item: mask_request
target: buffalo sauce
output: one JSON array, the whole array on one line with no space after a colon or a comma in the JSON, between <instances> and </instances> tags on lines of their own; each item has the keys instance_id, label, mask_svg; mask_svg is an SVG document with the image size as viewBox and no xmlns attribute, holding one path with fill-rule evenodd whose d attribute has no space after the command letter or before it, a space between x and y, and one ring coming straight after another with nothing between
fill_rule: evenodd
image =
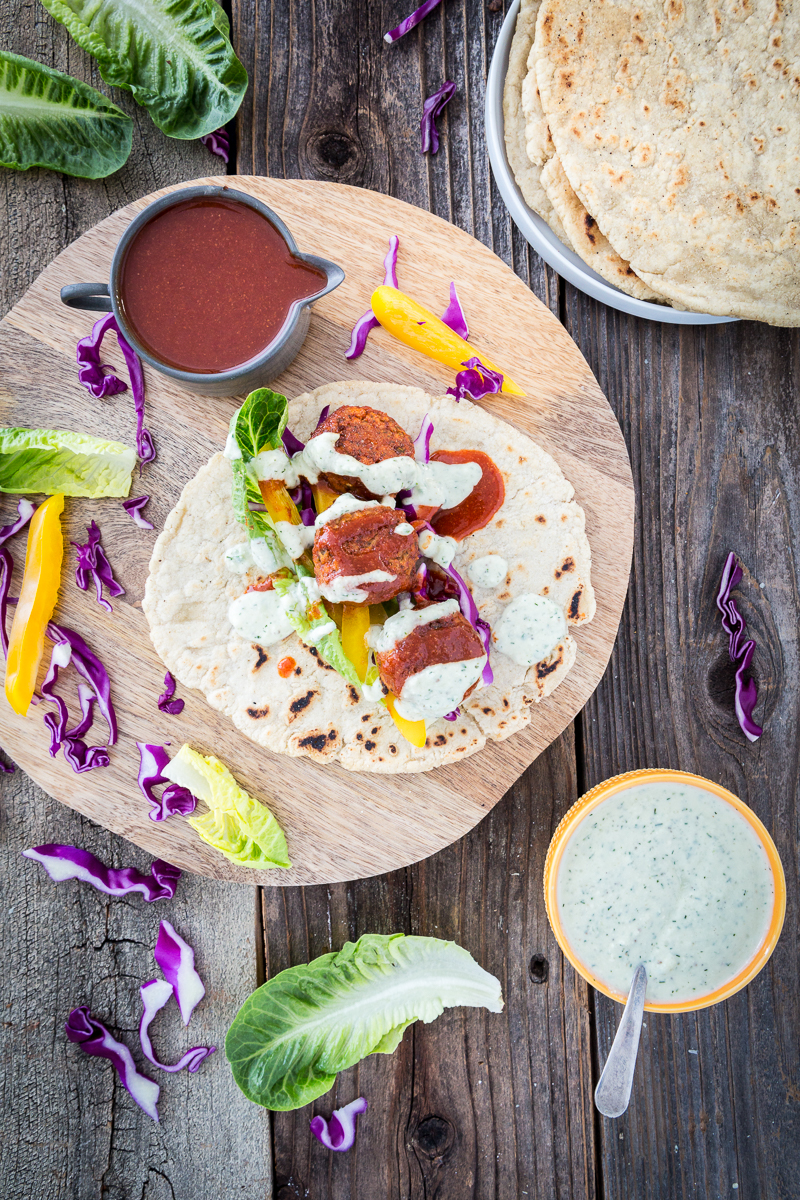
<instances>
[{"instance_id":1,"label":"buffalo sauce","mask_svg":"<svg viewBox=\"0 0 800 1200\"><path fill-rule=\"evenodd\" d=\"M464 449L460 450L441 450L431 454L431 459L449 464L475 462L482 468L482 477L467 497L453 508L437 510L430 522L437 534L462 540L472 533L486 526L503 504L505 495L504 484L500 470L488 455L478 450Z\"/></svg>"},{"instance_id":2,"label":"buffalo sauce","mask_svg":"<svg viewBox=\"0 0 800 1200\"><path fill-rule=\"evenodd\" d=\"M277 668L279 676L285 679L289 677L295 669L296 665L295 659L290 656L286 656L279 661Z\"/></svg>"},{"instance_id":3,"label":"buffalo sauce","mask_svg":"<svg viewBox=\"0 0 800 1200\"><path fill-rule=\"evenodd\" d=\"M260 353L279 333L294 303L323 291L327 278L322 271L296 258L272 223L257 210L240 201L224 197L203 197L175 203L154 216L137 232L126 251L119 273L118 302L133 335L155 359L173 368L198 373L217 373L236 367Z\"/></svg>"}]
</instances>

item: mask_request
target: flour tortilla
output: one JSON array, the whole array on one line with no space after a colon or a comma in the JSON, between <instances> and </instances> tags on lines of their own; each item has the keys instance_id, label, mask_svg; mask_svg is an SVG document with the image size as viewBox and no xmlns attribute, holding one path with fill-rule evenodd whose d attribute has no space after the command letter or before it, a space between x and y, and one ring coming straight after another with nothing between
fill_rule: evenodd
<instances>
[{"instance_id":1,"label":"flour tortilla","mask_svg":"<svg viewBox=\"0 0 800 1200\"><path fill-rule=\"evenodd\" d=\"M392 773L425 771L469 756L482 748L488 738L500 741L531 721L531 705L552 692L571 667L578 647L568 633L547 660L526 670L498 652L493 653L494 686L476 691L463 705L459 720L431 723L425 748L414 748L401 737L384 705L363 700L358 691L292 634L276 646L260 647L238 637L227 620L228 605L256 578L231 573L225 563L224 552L247 538L232 516L230 462L218 453L186 486L154 548L143 606L157 653L183 685L201 690L212 707L228 715L246 736L269 750L339 764L346 769ZM555 461L519 431L464 400L458 405L451 397L433 398L416 388L366 382L328 384L291 402L288 425L303 442L311 436L323 406L369 405L389 413L413 438L428 411L435 425L430 449L480 448L490 455L503 474L507 500L488 526L462 541L453 566L466 578L469 562L492 552L508 560L509 572L501 588L473 590L480 611L491 624L510 600L524 592L544 593L562 607L571 626L589 621L595 612L590 553L582 511ZM297 665L285 680L278 672L278 663L290 655Z\"/></svg>"},{"instance_id":2,"label":"flour tortilla","mask_svg":"<svg viewBox=\"0 0 800 1200\"><path fill-rule=\"evenodd\" d=\"M589 266L615 287L632 296L645 301L664 303L664 299L637 276L629 264L614 249L602 233L595 220L583 205L572 188L564 171L559 157L555 152L542 169L541 180L549 198L563 225L575 250Z\"/></svg>"},{"instance_id":3,"label":"flour tortilla","mask_svg":"<svg viewBox=\"0 0 800 1200\"><path fill-rule=\"evenodd\" d=\"M544 219L559 239L569 247L569 238L541 182L541 167L545 159L538 161L529 157L527 121L523 103L523 84L528 74L528 58L533 42L537 15L541 0L522 0L510 52L503 98L504 134L508 161L525 202Z\"/></svg>"},{"instance_id":4,"label":"flour tortilla","mask_svg":"<svg viewBox=\"0 0 800 1200\"><path fill-rule=\"evenodd\" d=\"M800 325L800 4L795 0L749 0L738 4L682 0L543 0L536 29L536 76L542 104L559 157L571 185L612 246L647 285L686 308L792 326Z\"/></svg>"}]
</instances>

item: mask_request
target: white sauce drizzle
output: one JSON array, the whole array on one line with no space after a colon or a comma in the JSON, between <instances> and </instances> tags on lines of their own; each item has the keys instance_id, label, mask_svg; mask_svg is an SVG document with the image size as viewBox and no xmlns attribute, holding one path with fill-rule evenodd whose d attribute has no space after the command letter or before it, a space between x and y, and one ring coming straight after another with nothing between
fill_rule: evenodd
<instances>
[{"instance_id":1,"label":"white sauce drizzle","mask_svg":"<svg viewBox=\"0 0 800 1200\"><path fill-rule=\"evenodd\" d=\"M312 629L303 635L303 641L310 645L315 646L325 637L336 630L336 624L332 621L328 621L319 626Z\"/></svg>"},{"instance_id":2,"label":"white sauce drizzle","mask_svg":"<svg viewBox=\"0 0 800 1200\"><path fill-rule=\"evenodd\" d=\"M267 646L277 643L293 632L293 627L286 614L282 599L277 592L272 590L264 592L248 592L232 601L228 610L228 618L235 632L244 639Z\"/></svg>"},{"instance_id":3,"label":"white sauce drizzle","mask_svg":"<svg viewBox=\"0 0 800 1200\"><path fill-rule=\"evenodd\" d=\"M454 538L447 536L441 536L430 530L424 528L418 535L418 547L421 553L446 570L451 564L456 552L457 544Z\"/></svg>"},{"instance_id":4,"label":"white sauce drizzle","mask_svg":"<svg viewBox=\"0 0 800 1200\"><path fill-rule=\"evenodd\" d=\"M414 533L414 529L412 525L407 522L404 522L397 525L394 530L394 533L401 536L408 536Z\"/></svg>"},{"instance_id":5,"label":"white sauce drizzle","mask_svg":"<svg viewBox=\"0 0 800 1200\"><path fill-rule=\"evenodd\" d=\"M328 583L319 585L322 597L334 603L344 603L357 604L365 602L369 593L361 589L360 585L376 582L392 582L397 576L381 569L377 569L366 573L352 576L340 575L336 576Z\"/></svg>"},{"instance_id":6,"label":"white sauce drizzle","mask_svg":"<svg viewBox=\"0 0 800 1200\"><path fill-rule=\"evenodd\" d=\"M254 565L262 572L268 575L272 574L285 565L282 559L278 558L264 538L250 540L249 546Z\"/></svg>"},{"instance_id":7,"label":"white sauce drizzle","mask_svg":"<svg viewBox=\"0 0 800 1200\"><path fill-rule=\"evenodd\" d=\"M226 458L230 460L241 459L242 455L239 447L233 434L229 432L227 436L225 447L223 453Z\"/></svg>"},{"instance_id":8,"label":"white sauce drizzle","mask_svg":"<svg viewBox=\"0 0 800 1200\"><path fill-rule=\"evenodd\" d=\"M290 522L278 521L274 525L284 547L293 560L300 558L307 547L313 544L315 532L315 526L296 525Z\"/></svg>"},{"instance_id":9,"label":"white sauce drizzle","mask_svg":"<svg viewBox=\"0 0 800 1200\"><path fill-rule=\"evenodd\" d=\"M524 593L511 602L504 610L494 626L492 639L497 649L518 664L528 667L547 658L565 635L567 627L562 609L548 598L530 593Z\"/></svg>"},{"instance_id":10,"label":"white sauce drizzle","mask_svg":"<svg viewBox=\"0 0 800 1200\"><path fill-rule=\"evenodd\" d=\"M462 701L466 691L480 679L486 660L486 655L454 662L434 664L407 678L396 704L396 709L399 715L410 721L437 719L454 710Z\"/></svg>"},{"instance_id":11,"label":"white sauce drizzle","mask_svg":"<svg viewBox=\"0 0 800 1200\"><path fill-rule=\"evenodd\" d=\"M508 562L499 555L490 554L474 560L468 567L468 574L471 581L475 586L490 589L498 587L505 580L508 570Z\"/></svg>"},{"instance_id":12,"label":"white sauce drizzle","mask_svg":"<svg viewBox=\"0 0 800 1200\"><path fill-rule=\"evenodd\" d=\"M305 463L318 473L357 477L369 491L377 495L395 494L402 489L413 487L416 477L416 464L413 458L402 456L391 457L375 464L366 464L349 455L339 453L334 446L340 435L334 431L328 431L311 438L307 444L303 453Z\"/></svg>"},{"instance_id":13,"label":"white sauce drizzle","mask_svg":"<svg viewBox=\"0 0 800 1200\"><path fill-rule=\"evenodd\" d=\"M254 457L248 465L248 469L256 480L282 480L289 489L297 486L299 481L295 465L282 448L271 450L264 450Z\"/></svg>"},{"instance_id":14,"label":"white sauce drizzle","mask_svg":"<svg viewBox=\"0 0 800 1200\"><path fill-rule=\"evenodd\" d=\"M564 848L557 879L557 902L564 932L578 959L613 990L626 995L636 965L643 960L648 972L647 999L653 1002L688 1001L716 990L734 977L750 961L768 930L774 901L774 880L764 848L749 823L729 804L696 786L656 782L634 785L602 802L580 823Z\"/></svg>"},{"instance_id":15,"label":"white sauce drizzle","mask_svg":"<svg viewBox=\"0 0 800 1200\"><path fill-rule=\"evenodd\" d=\"M225 564L231 572L239 574L245 573L248 569L254 565L253 557L248 542L242 542L235 545L227 550L224 556Z\"/></svg>"},{"instance_id":16,"label":"white sauce drizzle","mask_svg":"<svg viewBox=\"0 0 800 1200\"><path fill-rule=\"evenodd\" d=\"M348 513L383 506L378 501L372 500L364 501L355 497L350 493L343 493L337 497L329 507L317 515L314 526L317 528ZM394 505L393 500L388 506L394 512Z\"/></svg>"},{"instance_id":17,"label":"white sauce drizzle","mask_svg":"<svg viewBox=\"0 0 800 1200\"><path fill-rule=\"evenodd\" d=\"M382 626L371 625L365 640L370 647L380 653L384 653L390 651L416 628L460 611L458 601L449 600L420 609L406 609L390 616ZM449 708L442 711L448 712Z\"/></svg>"}]
</instances>

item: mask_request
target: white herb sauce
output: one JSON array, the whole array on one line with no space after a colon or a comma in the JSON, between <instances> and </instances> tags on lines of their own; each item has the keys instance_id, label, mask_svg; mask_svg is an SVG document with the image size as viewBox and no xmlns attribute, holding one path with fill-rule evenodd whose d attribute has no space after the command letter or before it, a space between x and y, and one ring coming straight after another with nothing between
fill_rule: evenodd
<instances>
[{"instance_id":1,"label":"white herb sauce","mask_svg":"<svg viewBox=\"0 0 800 1200\"><path fill-rule=\"evenodd\" d=\"M333 603L344 603L357 604L365 602L368 597L368 593L362 589L361 585L377 582L392 582L397 576L381 569L377 569L366 573L351 576L341 575L336 576L328 583L319 585L320 592L323 598Z\"/></svg>"},{"instance_id":2,"label":"white herb sauce","mask_svg":"<svg viewBox=\"0 0 800 1200\"><path fill-rule=\"evenodd\" d=\"M235 545L226 551L224 557L225 563L230 571L239 574L245 573L248 569L254 565L253 557L248 542L242 542Z\"/></svg>"},{"instance_id":3,"label":"white herb sauce","mask_svg":"<svg viewBox=\"0 0 800 1200\"><path fill-rule=\"evenodd\" d=\"M460 611L457 600L449 600L420 609L406 609L390 616L382 626L370 626L365 640L370 647L380 653L384 653L390 651L416 628ZM448 712L449 708L442 711Z\"/></svg>"},{"instance_id":4,"label":"white herb sauce","mask_svg":"<svg viewBox=\"0 0 800 1200\"><path fill-rule=\"evenodd\" d=\"M293 560L300 558L307 547L313 544L315 532L314 526L297 525L287 521L277 521L274 525L284 547Z\"/></svg>"},{"instance_id":5,"label":"white herb sauce","mask_svg":"<svg viewBox=\"0 0 800 1200\"><path fill-rule=\"evenodd\" d=\"M396 704L396 710L401 717L411 721L432 721L454 710L462 701L466 691L480 679L486 660L486 655L475 658L447 663L434 664L407 678Z\"/></svg>"},{"instance_id":6,"label":"white herb sauce","mask_svg":"<svg viewBox=\"0 0 800 1200\"><path fill-rule=\"evenodd\" d=\"M250 539L250 551L254 565L263 573L267 575L273 574L286 564L282 558L278 558L264 538Z\"/></svg>"},{"instance_id":7,"label":"white herb sauce","mask_svg":"<svg viewBox=\"0 0 800 1200\"><path fill-rule=\"evenodd\" d=\"M709 994L733 978L751 960L769 927L774 899L774 881L765 849L751 826L731 805L697 786L657 782L635 785L599 804L578 826L565 847L557 878L557 905L566 938L579 960L614 991L626 995L637 963L644 961L648 972L647 999L653 1002L681 1002Z\"/></svg>"},{"instance_id":8,"label":"white herb sauce","mask_svg":"<svg viewBox=\"0 0 800 1200\"><path fill-rule=\"evenodd\" d=\"M425 480L430 480L441 489L443 496L440 506L443 510L455 507L467 498L482 478L482 467L476 462L455 463L451 464L432 459L428 464L419 464L421 477ZM410 503L414 504L413 495Z\"/></svg>"},{"instance_id":9,"label":"white herb sauce","mask_svg":"<svg viewBox=\"0 0 800 1200\"><path fill-rule=\"evenodd\" d=\"M566 633L566 622L562 609L548 598L529 593L524 593L511 602L503 611L494 628L492 638L497 649L519 664L525 666L530 666L548 657Z\"/></svg>"},{"instance_id":10,"label":"white herb sauce","mask_svg":"<svg viewBox=\"0 0 800 1200\"><path fill-rule=\"evenodd\" d=\"M227 436L225 447L223 453L226 458L230 460L240 459L242 455L234 435L229 432Z\"/></svg>"},{"instance_id":11,"label":"white herb sauce","mask_svg":"<svg viewBox=\"0 0 800 1200\"><path fill-rule=\"evenodd\" d=\"M468 567L468 574L472 583L476 586L488 589L494 589L504 582L508 571L508 562L499 555L490 554L474 560Z\"/></svg>"},{"instance_id":12,"label":"white herb sauce","mask_svg":"<svg viewBox=\"0 0 800 1200\"><path fill-rule=\"evenodd\" d=\"M249 592L235 599L230 605L228 611L228 618L235 632L245 639L266 646L272 645L280 641L293 632L293 627L286 614L282 599L277 592L272 590L264 592Z\"/></svg>"},{"instance_id":13,"label":"white herb sauce","mask_svg":"<svg viewBox=\"0 0 800 1200\"><path fill-rule=\"evenodd\" d=\"M352 456L341 454L334 447L340 435L334 431L328 431L311 438L303 451L304 462L318 474L322 472L358 478L369 491L377 495L395 494L402 489L413 487L416 477L416 464L413 458L402 456L393 457L374 464L364 464Z\"/></svg>"},{"instance_id":14,"label":"white herb sauce","mask_svg":"<svg viewBox=\"0 0 800 1200\"><path fill-rule=\"evenodd\" d=\"M254 457L248 465L248 469L256 480L282 480L288 488L294 488L298 486L299 481L295 465L283 449L279 448L274 450L264 450Z\"/></svg>"},{"instance_id":15,"label":"white herb sauce","mask_svg":"<svg viewBox=\"0 0 800 1200\"><path fill-rule=\"evenodd\" d=\"M441 536L430 530L424 529L418 533L418 546L420 553L446 570L451 564L456 552L457 544L454 538L447 536Z\"/></svg>"},{"instance_id":16,"label":"white herb sauce","mask_svg":"<svg viewBox=\"0 0 800 1200\"><path fill-rule=\"evenodd\" d=\"M350 493L343 493L337 497L329 507L317 515L315 522L316 529L348 513L381 506L378 501L372 500L366 501L358 499ZM385 505L394 511L394 505L393 500L390 505Z\"/></svg>"}]
</instances>

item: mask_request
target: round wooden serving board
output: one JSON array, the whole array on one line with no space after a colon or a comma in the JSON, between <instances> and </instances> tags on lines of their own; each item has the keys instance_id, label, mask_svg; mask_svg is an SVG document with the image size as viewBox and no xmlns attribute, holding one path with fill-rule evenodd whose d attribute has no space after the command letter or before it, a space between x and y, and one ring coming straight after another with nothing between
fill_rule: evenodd
<instances>
[{"instance_id":1,"label":"round wooden serving board","mask_svg":"<svg viewBox=\"0 0 800 1200\"><path fill-rule=\"evenodd\" d=\"M634 495L626 449L615 417L582 355L558 321L496 256L470 236L429 213L383 195L336 184L237 176L230 184L260 197L286 221L300 248L339 262L347 274L343 285L315 307L307 340L296 362L272 386L291 397L330 381L355 378L413 384L437 395L453 384L453 374L378 330L372 333L365 354L352 365L344 357L351 328L382 276L382 262L391 233L400 235L399 277L401 288L437 313L446 307L450 281L455 279L475 343L527 390L527 397L487 396L483 406L530 435L557 459L585 511L597 601L595 620L577 632L578 659L562 686L534 709L531 725L502 744L493 743L465 762L417 775L373 775L269 753L250 742L192 691L180 717L161 715L156 705L165 671L150 642L141 604L153 542L187 481L224 443L230 415L241 400L194 397L146 368L147 422L159 456L134 477L132 496L149 492L153 533L136 528L117 500L66 500L65 539L84 542L86 524L95 516L117 576L127 590L109 615L74 585L74 551L67 552L57 619L83 634L109 669L121 734L109 767L75 775L61 756L50 758L48 735L36 706L22 719L0 698L0 744L16 763L58 800L177 866L212 877L274 886L333 882L383 873L428 856L468 832L581 709L599 682L612 651L627 587L632 548ZM67 282L107 280L114 246L128 223L160 191L131 204L97 225L57 257L0 325L0 424L70 429L136 444L131 392L95 401L78 382L74 346L91 328L93 315L64 308L58 293ZM138 741L193 747L221 758L250 792L266 801L285 829L293 868L249 872L204 844L180 816L156 824L137 786ZM127 380L115 338L107 337L102 356ZM16 593L25 548L22 536L10 544L17 566L12 594ZM10 521L16 498L0 497L0 521Z\"/></svg>"}]
</instances>

